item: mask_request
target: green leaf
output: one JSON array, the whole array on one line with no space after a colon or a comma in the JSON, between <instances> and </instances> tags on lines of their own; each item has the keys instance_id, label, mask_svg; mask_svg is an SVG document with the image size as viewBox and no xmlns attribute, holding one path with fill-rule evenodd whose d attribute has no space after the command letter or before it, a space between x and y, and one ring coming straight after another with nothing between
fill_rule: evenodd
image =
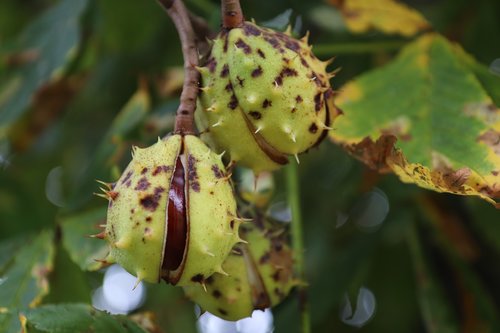
<instances>
[{"instance_id":1,"label":"green leaf","mask_svg":"<svg viewBox=\"0 0 500 333\"><path fill-rule=\"evenodd\" d=\"M23 327L26 333L51 333L55 332L60 333L85 333L89 332L100 333L143 333L147 332L137 324L125 316L119 315L114 316L104 312L96 310L89 305L81 304L63 304L59 305L48 305L26 311L23 317Z\"/></svg>"},{"instance_id":2,"label":"green leaf","mask_svg":"<svg viewBox=\"0 0 500 333\"><path fill-rule=\"evenodd\" d=\"M430 264L415 226L408 234L408 242L412 254L415 271L418 298L424 322L429 333L451 333L459 331L458 322L454 314L452 306L444 293L442 286L437 279L434 271Z\"/></svg>"},{"instance_id":3,"label":"green leaf","mask_svg":"<svg viewBox=\"0 0 500 333\"><path fill-rule=\"evenodd\" d=\"M44 13L24 30L18 38L16 47L20 55L24 60L24 65L16 70L0 88L0 110L0 135L5 134L5 129L23 113L28 106L35 91L52 78L60 73L63 67L73 56L80 40L79 19L87 4L86 0L75 1L71 0L61 0L58 4Z\"/></svg>"},{"instance_id":4,"label":"green leaf","mask_svg":"<svg viewBox=\"0 0 500 333\"><path fill-rule=\"evenodd\" d=\"M17 314L10 310L6 308L0 308L0 329L2 329L2 332L18 332L20 328L19 320L17 320Z\"/></svg>"},{"instance_id":5,"label":"green leaf","mask_svg":"<svg viewBox=\"0 0 500 333\"><path fill-rule=\"evenodd\" d=\"M68 211L77 207L93 193L97 191L99 187L96 181L96 177L110 177L108 171L119 162L124 151L130 151L131 146L127 143L126 147L122 147L124 137L136 127L145 117L150 110L150 97L144 85L141 85L135 94L133 95L113 121L109 129L96 149L95 154L90 164L81 179L76 183L68 207ZM119 149L124 148L127 150Z\"/></svg>"},{"instance_id":6,"label":"green leaf","mask_svg":"<svg viewBox=\"0 0 500 333\"><path fill-rule=\"evenodd\" d=\"M500 197L500 150L497 144L500 137L500 118L490 96L481 83L463 60L463 51L437 34L428 34L407 46L392 63L362 76L344 86L336 103L346 113L335 121L335 130L331 132L331 138L371 167L382 172L395 172L403 182L414 183L422 187L440 192L447 192L464 195L475 195L495 204L494 198ZM500 78L497 78L496 86L500 85Z\"/></svg>"},{"instance_id":7,"label":"green leaf","mask_svg":"<svg viewBox=\"0 0 500 333\"><path fill-rule=\"evenodd\" d=\"M36 306L49 291L48 278L48 274L52 271L54 254L53 236L52 232L44 231L30 242L25 243L24 245L17 253L10 264L4 267L0 272L0 313L8 309L12 310L26 308L30 306ZM11 331L14 324L11 319L15 318L17 323L17 316L5 316L0 318L0 332Z\"/></svg>"},{"instance_id":8,"label":"green leaf","mask_svg":"<svg viewBox=\"0 0 500 333\"><path fill-rule=\"evenodd\" d=\"M26 241L25 237L18 237L12 238L0 242L0 273L5 269L5 265L9 264L14 258L13 258L12 254L17 252L25 243Z\"/></svg>"},{"instance_id":9,"label":"green leaf","mask_svg":"<svg viewBox=\"0 0 500 333\"><path fill-rule=\"evenodd\" d=\"M106 207L104 206L101 208L76 214L62 220L61 226L63 234L63 245L68 252L71 259L83 270L93 271L101 268L101 264L95 259L102 259L106 256L108 249L106 242L88 236L99 232L98 225L105 224L106 218Z\"/></svg>"},{"instance_id":10,"label":"green leaf","mask_svg":"<svg viewBox=\"0 0 500 333\"><path fill-rule=\"evenodd\" d=\"M43 304L70 303L90 303L91 301L92 291L91 284L88 278L77 265L69 256L62 243L58 242L57 244L54 262L54 268L49 278L49 284L51 287L48 295L43 300Z\"/></svg>"}]
</instances>

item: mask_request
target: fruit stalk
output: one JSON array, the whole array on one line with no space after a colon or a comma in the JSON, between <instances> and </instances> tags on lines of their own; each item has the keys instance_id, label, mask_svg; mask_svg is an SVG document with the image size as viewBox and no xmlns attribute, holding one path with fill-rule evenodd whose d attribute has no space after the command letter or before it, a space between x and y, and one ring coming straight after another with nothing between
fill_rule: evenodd
<instances>
[{"instance_id":1,"label":"fruit stalk","mask_svg":"<svg viewBox=\"0 0 500 333\"><path fill-rule=\"evenodd\" d=\"M292 247L293 245L295 271L297 276L302 282L298 287L297 291L298 293L299 309L301 317L301 321L302 333L310 333L311 331L309 308L307 296L307 287L304 264L304 253L303 240L302 221L300 203L300 194L298 168L298 164L292 161L286 168L286 179L288 190L288 205L290 206L292 215L291 225Z\"/></svg>"},{"instance_id":2,"label":"fruit stalk","mask_svg":"<svg viewBox=\"0 0 500 333\"><path fill-rule=\"evenodd\" d=\"M190 20L189 14L185 6L181 0L157 0L171 18L178 32L181 44L184 61L184 65L185 77L182 92L180 98L180 103L177 112L174 132L177 134L189 135L187 134L195 134L194 123L194 114L196 107L196 102L198 91L199 74L195 67L198 66L198 53L196 43L196 36Z\"/></svg>"},{"instance_id":3,"label":"fruit stalk","mask_svg":"<svg viewBox=\"0 0 500 333\"><path fill-rule=\"evenodd\" d=\"M237 28L243 26L244 18L239 0L221 0L221 4L223 23L223 27L227 29Z\"/></svg>"}]
</instances>

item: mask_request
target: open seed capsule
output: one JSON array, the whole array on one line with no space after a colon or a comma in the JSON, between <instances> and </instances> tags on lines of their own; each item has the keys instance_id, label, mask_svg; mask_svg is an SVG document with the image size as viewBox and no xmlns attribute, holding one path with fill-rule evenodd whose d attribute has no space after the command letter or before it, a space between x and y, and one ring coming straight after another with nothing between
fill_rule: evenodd
<instances>
[{"instance_id":1,"label":"open seed capsule","mask_svg":"<svg viewBox=\"0 0 500 333\"><path fill-rule=\"evenodd\" d=\"M263 310L278 304L287 296L293 286L297 285L298 281L293 276L293 267L292 252L283 236L276 235L268 229L258 227L254 225L243 225L240 230L243 238L248 241L248 244L237 244L222 266L229 276L215 275L206 280L205 285L206 290L199 286L188 286L183 288L188 297L199 305L202 309L227 320L238 320L250 316L255 308Z\"/></svg>"},{"instance_id":2,"label":"open seed capsule","mask_svg":"<svg viewBox=\"0 0 500 333\"><path fill-rule=\"evenodd\" d=\"M234 244L240 241L238 234L240 222L236 214L236 205L231 184L220 158L198 138L190 135L185 136L173 135L145 149L134 148L133 159L114 186L106 193L109 199L107 222L104 236L110 242L110 252L105 261L110 262L117 262L139 279L151 282L158 282L162 279L172 284L185 285L201 283L215 272L223 273L221 265L230 252Z\"/></svg>"},{"instance_id":3,"label":"open seed capsule","mask_svg":"<svg viewBox=\"0 0 500 333\"><path fill-rule=\"evenodd\" d=\"M202 138L214 141L216 149L228 152L232 160L257 172L276 169L288 162L288 155L297 155L317 144L325 137L331 123L338 113L333 103L333 93L328 79L334 74L325 72L329 61L323 62L314 56L306 38L298 40L287 34L260 27L250 22L244 22L241 28L222 31L214 41L213 46L205 67L200 67L202 85L200 96L201 109L196 114L197 124L203 134Z\"/></svg>"}]
</instances>

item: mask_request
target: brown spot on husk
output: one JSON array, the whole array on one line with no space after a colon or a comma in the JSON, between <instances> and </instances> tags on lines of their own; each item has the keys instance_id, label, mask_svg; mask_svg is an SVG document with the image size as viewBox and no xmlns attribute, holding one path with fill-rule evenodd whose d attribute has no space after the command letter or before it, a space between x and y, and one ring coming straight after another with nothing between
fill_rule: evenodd
<instances>
[{"instance_id":1,"label":"brown spot on husk","mask_svg":"<svg viewBox=\"0 0 500 333\"><path fill-rule=\"evenodd\" d=\"M135 188L134 189L138 191L145 191L149 188L151 184L149 182L146 177L142 177L138 182Z\"/></svg>"},{"instance_id":2,"label":"brown spot on husk","mask_svg":"<svg viewBox=\"0 0 500 333\"><path fill-rule=\"evenodd\" d=\"M235 42L236 47L242 49L245 54L250 54L252 52L251 47L240 38Z\"/></svg>"},{"instance_id":3,"label":"brown spot on husk","mask_svg":"<svg viewBox=\"0 0 500 333\"><path fill-rule=\"evenodd\" d=\"M207 60L207 64L206 65L210 72L210 73L214 73L217 65L217 62L214 57L212 57Z\"/></svg>"},{"instance_id":4,"label":"brown spot on husk","mask_svg":"<svg viewBox=\"0 0 500 333\"><path fill-rule=\"evenodd\" d=\"M224 64L224 65L221 71L220 76L222 78L224 78L228 76L229 74L229 69L228 64Z\"/></svg>"},{"instance_id":5,"label":"brown spot on husk","mask_svg":"<svg viewBox=\"0 0 500 333\"><path fill-rule=\"evenodd\" d=\"M153 176L157 176L159 174L163 172L166 173L171 171L172 169L172 167L167 165L156 166L152 173Z\"/></svg>"},{"instance_id":6,"label":"brown spot on husk","mask_svg":"<svg viewBox=\"0 0 500 333\"><path fill-rule=\"evenodd\" d=\"M260 112L256 111L250 111L249 114L253 119L258 120L262 118L262 114Z\"/></svg>"},{"instance_id":7,"label":"brown spot on husk","mask_svg":"<svg viewBox=\"0 0 500 333\"><path fill-rule=\"evenodd\" d=\"M191 278L192 283L193 282L200 283L203 283L205 281L204 276L203 274L197 274L195 275Z\"/></svg>"},{"instance_id":8,"label":"brown spot on husk","mask_svg":"<svg viewBox=\"0 0 500 333\"><path fill-rule=\"evenodd\" d=\"M156 187L153 194L149 194L145 196L139 201L140 205L144 207L144 209L154 212L158 206L159 204L159 200L161 199L162 193L166 190L162 187Z\"/></svg>"},{"instance_id":9,"label":"brown spot on husk","mask_svg":"<svg viewBox=\"0 0 500 333\"><path fill-rule=\"evenodd\" d=\"M211 169L213 172L215 177L219 179L222 178L224 178L224 174L220 168L215 164L213 165L212 165Z\"/></svg>"},{"instance_id":10,"label":"brown spot on husk","mask_svg":"<svg viewBox=\"0 0 500 333\"><path fill-rule=\"evenodd\" d=\"M260 36L261 34L261 30L253 25L251 24L245 23L243 26L243 31L246 36L251 36L249 35L256 36Z\"/></svg>"},{"instance_id":11,"label":"brown spot on husk","mask_svg":"<svg viewBox=\"0 0 500 333\"><path fill-rule=\"evenodd\" d=\"M200 191L200 184L199 184L197 171L196 164L197 160L196 159L193 155L189 154L188 155L188 167L187 165L188 179L189 185L193 191L198 192Z\"/></svg>"},{"instance_id":12,"label":"brown spot on husk","mask_svg":"<svg viewBox=\"0 0 500 333\"><path fill-rule=\"evenodd\" d=\"M263 67L259 66L257 68L252 71L251 76L255 78L261 76L263 72L262 68Z\"/></svg>"},{"instance_id":13,"label":"brown spot on husk","mask_svg":"<svg viewBox=\"0 0 500 333\"><path fill-rule=\"evenodd\" d=\"M235 94L233 93L230 98L230 100L228 104L228 107L232 110L236 109L238 107L238 103L239 104Z\"/></svg>"},{"instance_id":14,"label":"brown spot on husk","mask_svg":"<svg viewBox=\"0 0 500 333\"><path fill-rule=\"evenodd\" d=\"M121 184L125 184L128 180L129 182L131 175L132 177L133 172L129 170L124 178L121 182Z\"/></svg>"},{"instance_id":15,"label":"brown spot on husk","mask_svg":"<svg viewBox=\"0 0 500 333\"><path fill-rule=\"evenodd\" d=\"M309 128L309 132L314 134L317 133L318 129L317 125L314 122Z\"/></svg>"}]
</instances>

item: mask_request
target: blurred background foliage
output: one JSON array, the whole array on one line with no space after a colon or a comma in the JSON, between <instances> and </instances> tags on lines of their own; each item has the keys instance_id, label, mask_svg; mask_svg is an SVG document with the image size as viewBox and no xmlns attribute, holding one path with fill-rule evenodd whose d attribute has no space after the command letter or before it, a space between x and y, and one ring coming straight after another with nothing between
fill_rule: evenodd
<instances>
[{"instance_id":1,"label":"blurred background foliage","mask_svg":"<svg viewBox=\"0 0 500 333\"><path fill-rule=\"evenodd\" d=\"M105 249L102 243L84 236L97 232L105 217L105 202L92 194L99 191L95 180L115 180L128 161L132 145L147 146L172 129L182 75L182 58L177 35L172 23L155 1L91 0L1 0L0 5L0 332L19 331L19 312L28 323L64 317L80 325L92 322L105 333L120 323L120 331L143 331L126 317L110 317L77 303L90 303L92 292L101 284L102 272L91 272L99 267L94 259L103 257ZM480 199L433 193L399 181L395 175L378 175L328 141L301 157L300 176L310 303L314 332L500 332L500 238L499 211ZM336 90L360 74L389 62L412 37L372 30L357 34L349 30L337 6L343 1L254 1L241 1L246 17L282 30L290 20L300 35L308 31L317 56L326 59L336 55L335 66L343 68L331 82ZM414 0L405 2L422 14L437 32L456 42L479 61L488 66L500 57L500 2L493 0ZM181 289L163 285L147 285L147 297L135 320L145 325L146 311L155 314L151 332L196 332L194 306L184 298ZM276 332L299 332L297 297L293 294L273 311ZM220 18L218 1L186 0L186 6L217 30ZM359 290L368 290L376 304L357 322L347 309L346 298L354 309L364 306L363 298L357 298ZM277 172L270 206L282 203L286 197L283 172ZM63 310L51 306L70 303Z\"/></svg>"}]
</instances>

